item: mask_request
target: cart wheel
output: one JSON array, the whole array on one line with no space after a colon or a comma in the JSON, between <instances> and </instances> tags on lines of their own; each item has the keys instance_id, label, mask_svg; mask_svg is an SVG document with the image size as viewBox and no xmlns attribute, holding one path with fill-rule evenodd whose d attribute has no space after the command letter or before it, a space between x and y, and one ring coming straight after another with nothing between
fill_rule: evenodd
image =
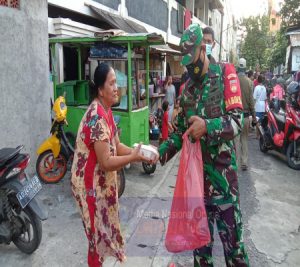
<instances>
[{"instance_id":1,"label":"cart wheel","mask_svg":"<svg viewBox=\"0 0 300 267\"><path fill-rule=\"evenodd\" d=\"M150 164L143 162L142 161L142 165L144 170L146 174L151 174L155 172L156 168L156 164Z\"/></svg>"}]
</instances>

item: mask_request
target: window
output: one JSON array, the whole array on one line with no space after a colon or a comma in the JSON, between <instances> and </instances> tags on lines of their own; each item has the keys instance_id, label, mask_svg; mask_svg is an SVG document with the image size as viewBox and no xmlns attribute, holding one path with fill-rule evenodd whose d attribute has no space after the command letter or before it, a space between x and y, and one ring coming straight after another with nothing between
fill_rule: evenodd
<instances>
[{"instance_id":1,"label":"window","mask_svg":"<svg viewBox=\"0 0 300 267\"><path fill-rule=\"evenodd\" d=\"M178 4L177 19L177 23L178 31L179 33L183 33L184 27L184 11L183 6L179 5Z\"/></svg>"},{"instance_id":2,"label":"window","mask_svg":"<svg viewBox=\"0 0 300 267\"><path fill-rule=\"evenodd\" d=\"M145 107L147 103L146 96L146 69L144 60L140 59L134 59L132 62L132 73L131 77L132 81L132 108L133 110Z\"/></svg>"}]
</instances>

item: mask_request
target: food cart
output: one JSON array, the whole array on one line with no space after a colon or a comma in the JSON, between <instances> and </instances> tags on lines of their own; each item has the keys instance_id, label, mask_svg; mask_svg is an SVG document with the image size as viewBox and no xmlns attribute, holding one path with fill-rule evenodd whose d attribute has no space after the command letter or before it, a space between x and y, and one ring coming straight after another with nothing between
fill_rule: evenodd
<instances>
[{"instance_id":1,"label":"food cart","mask_svg":"<svg viewBox=\"0 0 300 267\"><path fill-rule=\"evenodd\" d=\"M121 130L120 140L125 144L132 147L134 143L142 142L149 145L149 53L151 45L165 44L162 36L152 33L140 33L130 34L117 32L113 30L96 33L94 37L57 37L49 39L51 54L51 60L54 94L54 99L61 95L66 94L66 103L68 107L68 113L67 115L68 127L65 132L69 132L68 136L76 136L79 124L91 100L89 94L88 78L93 76L94 71L98 64L102 62L106 62L114 68L116 73L118 89L119 103L113 107L113 114L119 116L120 119L119 126ZM55 44L61 44L65 47L70 47L77 50L78 79L69 81L59 84L57 82L57 72L55 66ZM143 164L145 172L150 173L154 171L155 167Z\"/></svg>"}]
</instances>

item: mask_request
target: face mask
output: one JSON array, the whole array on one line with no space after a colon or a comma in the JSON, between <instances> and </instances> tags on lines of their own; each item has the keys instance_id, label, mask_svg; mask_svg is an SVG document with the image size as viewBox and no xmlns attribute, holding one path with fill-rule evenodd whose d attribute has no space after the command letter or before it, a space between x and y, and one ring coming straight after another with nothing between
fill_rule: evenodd
<instances>
[{"instance_id":1,"label":"face mask","mask_svg":"<svg viewBox=\"0 0 300 267\"><path fill-rule=\"evenodd\" d=\"M199 58L196 62L186 66L189 76L192 80L197 82L201 81L201 75L203 70L204 64Z\"/></svg>"},{"instance_id":2,"label":"face mask","mask_svg":"<svg viewBox=\"0 0 300 267\"><path fill-rule=\"evenodd\" d=\"M212 54L212 46L213 45L209 44L204 45L206 46L206 55L209 56Z\"/></svg>"}]
</instances>

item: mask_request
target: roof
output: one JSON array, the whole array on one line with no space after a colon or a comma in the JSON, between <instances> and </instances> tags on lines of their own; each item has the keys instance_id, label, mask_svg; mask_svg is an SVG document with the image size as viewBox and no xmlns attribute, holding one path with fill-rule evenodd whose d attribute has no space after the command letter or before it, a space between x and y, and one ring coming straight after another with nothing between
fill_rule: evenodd
<instances>
[{"instance_id":1,"label":"roof","mask_svg":"<svg viewBox=\"0 0 300 267\"><path fill-rule=\"evenodd\" d=\"M172 54L181 55L181 52L177 50L173 49L166 44L167 45L153 45L152 44L151 49L153 49L159 52L163 52L168 54Z\"/></svg>"},{"instance_id":2,"label":"roof","mask_svg":"<svg viewBox=\"0 0 300 267\"><path fill-rule=\"evenodd\" d=\"M128 33L138 33L147 32L146 28L133 21L116 14L111 13L109 12L90 5L90 8L95 12L96 12L101 19L102 20L106 22L114 28L123 30L124 31Z\"/></svg>"},{"instance_id":3,"label":"roof","mask_svg":"<svg viewBox=\"0 0 300 267\"><path fill-rule=\"evenodd\" d=\"M49 38L49 44L59 43L63 43L70 46L79 46L77 45L88 46L93 45L98 42L108 41L109 42L123 44L129 42L136 46L143 45L148 46L165 44L163 36L155 33L126 33L122 31L114 29L110 29L112 30L107 30L95 33L95 37L84 36L74 37L57 37Z\"/></svg>"}]
</instances>

